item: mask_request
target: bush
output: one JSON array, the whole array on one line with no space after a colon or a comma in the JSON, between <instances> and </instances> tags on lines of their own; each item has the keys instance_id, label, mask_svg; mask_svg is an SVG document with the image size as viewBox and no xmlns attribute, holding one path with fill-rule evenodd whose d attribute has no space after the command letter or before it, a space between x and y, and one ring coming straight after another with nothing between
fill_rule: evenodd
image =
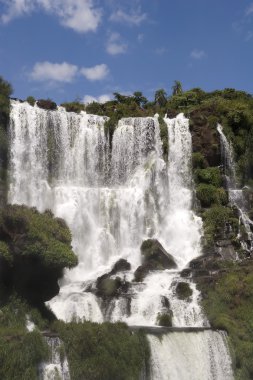
<instances>
[{"instance_id":1,"label":"bush","mask_svg":"<svg viewBox=\"0 0 253 380\"><path fill-rule=\"evenodd\" d=\"M196 169L194 172L195 181L198 183L203 183L212 185L216 187L220 187L222 184L222 180L220 170L218 167L207 167L209 168L201 169Z\"/></svg>"},{"instance_id":2,"label":"bush","mask_svg":"<svg viewBox=\"0 0 253 380\"><path fill-rule=\"evenodd\" d=\"M8 289L12 289L27 299L32 302L46 301L58 293L59 289L57 281L62 276L64 267L71 268L77 264L77 258L73 252L71 246L71 234L66 224L62 219L54 218L51 212L47 211L41 214L35 208L31 209L25 206L9 205L0 211L0 262L1 266L0 275L0 283Z\"/></svg>"},{"instance_id":3,"label":"bush","mask_svg":"<svg viewBox=\"0 0 253 380\"><path fill-rule=\"evenodd\" d=\"M37 106L40 108L47 110L56 110L57 108L57 104L51 100L49 99L39 99L37 102Z\"/></svg>"},{"instance_id":4,"label":"bush","mask_svg":"<svg viewBox=\"0 0 253 380\"><path fill-rule=\"evenodd\" d=\"M226 191L222 188L217 188L214 186L210 184L201 184L197 186L196 191L197 198L198 198L200 202L202 207L206 208L209 207L214 204L218 204L225 205L228 203L228 199Z\"/></svg>"},{"instance_id":5,"label":"bush","mask_svg":"<svg viewBox=\"0 0 253 380\"><path fill-rule=\"evenodd\" d=\"M252 327L253 315L253 263L251 259L249 262L235 263L226 270L222 271L216 281L206 284L202 283L199 285L204 295L203 304L204 309L213 328L218 329L227 330L234 355L235 373L235 378L238 379L248 380L252 379L253 371L253 331Z\"/></svg>"},{"instance_id":6,"label":"bush","mask_svg":"<svg viewBox=\"0 0 253 380\"><path fill-rule=\"evenodd\" d=\"M131 333L126 325L121 323L112 324L110 323L98 324L89 322L64 324L63 322L56 322L53 327L63 341L70 366L70 374L72 380L78 380L82 379L91 380L110 380L114 379L121 380L138 380L143 369L149 358L149 347L147 342L145 336L140 333Z\"/></svg>"},{"instance_id":7,"label":"bush","mask_svg":"<svg viewBox=\"0 0 253 380\"><path fill-rule=\"evenodd\" d=\"M193 154L192 152L192 163L193 169L197 169L198 168L202 169L206 167L207 164L205 159L202 153L198 152L194 152Z\"/></svg>"},{"instance_id":8,"label":"bush","mask_svg":"<svg viewBox=\"0 0 253 380\"><path fill-rule=\"evenodd\" d=\"M28 96L26 99L27 102L32 106L34 106L36 102L36 99L32 96Z\"/></svg>"},{"instance_id":9,"label":"bush","mask_svg":"<svg viewBox=\"0 0 253 380\"><path fill-rule=\"evenodd\" d=\"M176 287L176 294L179 299L188 301L190 297L191 297L193 292L188 283L184 282L179 282Z\"/></svg>"},{"instance_id":10,"label":"bush","mask_svg":"<svg viewBox=\"0 0 253 380\"><path fill-rule=\"evenodd\" d=\"M85 108L84 104L83 104L79 102L75 101L75 102L62 103L61 106L65 108L67 112L69 112L80 113L80 112L85 110Z\"/></svg>"}]
</instances>

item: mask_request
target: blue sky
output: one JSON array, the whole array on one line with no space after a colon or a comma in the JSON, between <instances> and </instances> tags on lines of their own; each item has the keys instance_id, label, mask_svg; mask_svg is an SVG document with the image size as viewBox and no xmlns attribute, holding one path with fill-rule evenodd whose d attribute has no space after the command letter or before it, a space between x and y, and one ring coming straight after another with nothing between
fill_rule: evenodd
<instances>
[{"instance_id":1,"label":"blue sky","mask_svg":"<svg viewBox=\"0 0 253 380\"><path fill-rule=\"evenodd\" d=\"M55 0L0 0L0 74L13 84L15 97L24 98L32 94L35 98L52 98L58 103L79 99L86 102L94 98L103 101L109 99L114 91L129 94L139 89L151 100L156 89L163 88L169 93L174 80L180 80L185 88L200 87L208 91L226 87L233 87L253 93L252 69L253 65L253 1L246 0Z\"/></svg>"}]
</instances>

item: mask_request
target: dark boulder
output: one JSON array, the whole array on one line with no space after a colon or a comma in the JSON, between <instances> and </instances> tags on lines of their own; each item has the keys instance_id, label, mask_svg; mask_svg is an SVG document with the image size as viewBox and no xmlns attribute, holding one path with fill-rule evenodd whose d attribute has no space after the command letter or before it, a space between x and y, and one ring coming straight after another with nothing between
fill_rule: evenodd
<instances>
[{"instance_id":1,"label":"dark boulder","mask_svg":"<svg viewBox=\"0 0 253 380\"><path fill-rule=\"evenodd\" d=\"M173 258L163 247L158 240L154 239L148 239L143 242L141 246L142 261L142 265L138 267L135 273L135 281L142 282L146 275L151 271L157 270L172 269L177 267L177 266Z\"/></svg>"},{"instance_id":2,"label":"dark boulder","mask_svg":"<svg viewBox=\"0 0 253 380\"><path fill-rule=\"evenodd\" d=\"M164 313L158 313L157 319L157 323L159 326L168 327L172 327L172 322L173 312L170 310Z\"/></svg>"},{"instance_id":3,"label":"dark boulder","mask_svg":"<svg viewBox=\"0 0 253 380\"><path fill-rule=\"evenodd\" d=\"M184 300L188 301L190 297L191 297L193 292L190 286L187 282L179 282L176 287L176 292L177 296L180 300Z\"/></svg>"},{"instance_id":4,"label":"dark boulder","mask_svg":"<svg viewBox=\"0 0 253 380\"><path fill-rule=\"evenodd\" d=\"M111 277L120 272L126 271L131 269L131 265L124 259L119 259L114 265L111 271L97 278L96 284L95 293L98 297L105 298L116 297L123 293L127 292L129 287L129 283L124 279L119 278L121 277L111 278Z\"/></svg>"}]
</instances>

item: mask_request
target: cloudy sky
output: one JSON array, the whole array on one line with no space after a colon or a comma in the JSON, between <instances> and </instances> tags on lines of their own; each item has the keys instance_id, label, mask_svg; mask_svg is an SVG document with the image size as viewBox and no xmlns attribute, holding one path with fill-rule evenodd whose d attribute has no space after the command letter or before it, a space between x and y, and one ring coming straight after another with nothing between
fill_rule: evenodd
<instances>
[{"instance_id":1,"label":"cloudy sky","mask_svg":"<svg viewBox=\"0 0 253 380\"><path fill-rule=\"evenodd\" d=\"M0 0L0 75L11 82L14 88L14 96L22 98L32 95L37 98L52 98L58 103L79 99L86 102L95 99L103 102L110 98L113 92L130 93L140 89L150 100L157 88L163 88L169 93L174 80L181 80L184 88L201 87L206 90L228 87L233 87L253 93L253 2L249 0Z\"/></svg>"}]
</instances>

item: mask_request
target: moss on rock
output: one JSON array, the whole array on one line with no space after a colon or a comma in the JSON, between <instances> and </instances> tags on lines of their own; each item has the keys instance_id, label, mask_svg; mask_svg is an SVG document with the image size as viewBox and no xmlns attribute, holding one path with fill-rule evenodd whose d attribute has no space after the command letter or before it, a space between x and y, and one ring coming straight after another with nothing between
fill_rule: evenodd
<instances>
[{"instance_id":1,"label":"moss on rock","mask_svg":"<svg viewBox=\"0 0 253 380\"><path fill-rule=\"evenodd\" d=\"M176 290L176 294L179 299L188 301L190 297L191 297L193 292L191 288L190 287L189 283L185 282L178 282L178 283L175 290Z\"/></svg>"}]
</instances>

